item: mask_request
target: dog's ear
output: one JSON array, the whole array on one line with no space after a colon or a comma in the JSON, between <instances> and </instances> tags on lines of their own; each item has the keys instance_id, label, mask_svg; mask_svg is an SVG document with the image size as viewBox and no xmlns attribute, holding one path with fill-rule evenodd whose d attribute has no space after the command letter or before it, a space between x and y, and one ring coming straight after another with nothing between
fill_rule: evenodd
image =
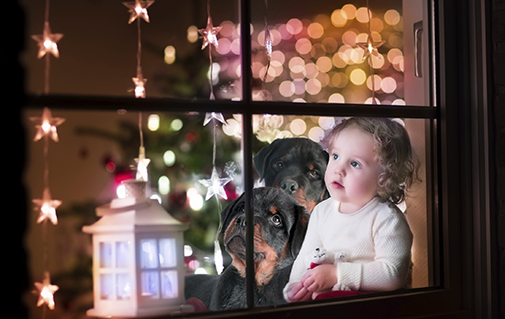
<instances>
[{"instance_id":1,"label":"dog's ear","mask_svg":"<svg viewBox=\"0 0 505 319\"><path fill-rule=\"evenodd\" d=\"M306 232L310 215L305 207L297 204L295 207L295 217L296 219L294 224L291 228L290 237L291 246L290 248L293 258L296 258L301 248Z\"/></svg>"},{"instance_id":2,"label":"dog's ear","mask_svg":"<svg viewBox=\"0 0 505 319\"><path fill-rule=\"evenodd\" d=\"M274 145L276 144L277 140L275 140L270 144L265 146L254 156L253 161L257 172L260 178L260 182L264 179L270 158L275 149Z\"/></svg>"},{"instance_id":3,"label":"dog's ear","mask_svg":"<svg viewBox=\"0 0 505 319\"><path fill-rule=\"evenodd\" d=\"M241 213L241 211L240 206L244 207L245 193L242 193L239 197L229 204L228 205L221 213L221 220L223 224L222 225L221 233L224 234L225 231L235 216Z\"/></svg>"}]
</instances>

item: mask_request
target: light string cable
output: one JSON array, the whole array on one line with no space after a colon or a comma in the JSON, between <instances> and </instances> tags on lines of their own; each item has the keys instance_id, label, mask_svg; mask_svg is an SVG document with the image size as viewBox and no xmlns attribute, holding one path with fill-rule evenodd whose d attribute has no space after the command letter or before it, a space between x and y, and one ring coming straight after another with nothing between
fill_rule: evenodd
<instances>
[{"instance_id":1,"label":"light string cable","mask_svg":"<svg viewBox=\"0 0 505 319\"><path fill-rule=\"evenodd\" d=\"M262 82L264 100L268 100L268 98L266 88L266 82L269 70L271 64L272 48L272 40L271 35L268 24L267 15L268 4L268 0L264 0L264 22L265 26L264 31L264 44L266 52L267 58L267 64L265 69L265 73L263 77L263 84Z\"/></svg>"},{"instance_id":2,"label":"light string cable","mask_svg":"<svg viewBox=\"0 0 505 319\"><path fill-rule=\"evenodd\" d=\"M370 75L371 83L371 91L372 104L377 104L376 100L375 99L375 80L373 62L373 54L370 53L369 58L369 63L370 71L371 77ZM367 8L368 20L368 32L369 42L373 41L372 37L371 28L371 12L369 6L369 0L367 0L366 4Z\"/></svg>"}]
</instances>

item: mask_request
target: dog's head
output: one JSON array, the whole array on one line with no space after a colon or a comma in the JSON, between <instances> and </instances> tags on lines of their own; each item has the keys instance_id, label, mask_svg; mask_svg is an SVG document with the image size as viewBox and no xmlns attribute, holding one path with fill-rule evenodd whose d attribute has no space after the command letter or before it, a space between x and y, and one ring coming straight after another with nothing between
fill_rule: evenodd
<instances>
[{"instance_id":1,"label":"dog's head","mask_svg":"<svg viewBox=\"0 0 505 319\"><path fill-rule=\"evenodd\" d=\"M290 266L298 254L305 235L309 217L308 212L291 197L279 189L267 187L253 189L254 251L254 256L256 283L260 286L267 284L273 276L277 270ZM232 257L232 264L241 276L245 278L246 232L245 197L243 193L238 199L231 203L223 210L222 215L224 239L225 248Z\"/></svg>"},{"instance_id":2,"label":"dog's head","mask_svg":"<svg viewBox=\"0 0 505 319\"><path fill-rule=\"evenodd\" d=\"M265 186L279 188L289 194L300 204L306 207L310 213L316 204L329 197L324 181L324 177L329 157L327 152L323 150L319 144L307 138L285 138L275 140L269 145L262 148L254 158L254 164L261 180L265 180Z\"/></svg>"}]
</instances>

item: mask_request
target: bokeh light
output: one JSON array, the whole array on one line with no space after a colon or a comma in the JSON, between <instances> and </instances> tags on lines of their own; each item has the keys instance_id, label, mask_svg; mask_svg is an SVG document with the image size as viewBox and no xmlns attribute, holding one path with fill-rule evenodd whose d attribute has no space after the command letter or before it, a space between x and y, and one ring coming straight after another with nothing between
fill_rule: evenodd
<instances>
[{"instance_id":1,"label":"bokeh light","mask_svg":"<svg viewBox=\"0 0 505 319\"><path fill-rule=\"evenodd\" d=\"M312 44L309 39L305 38L302 38L298 39L295 45L295 48L298 53L302 55L310 53L310 52L312 49Z\"/></svg>"},{"instance_id":2,"label":"bokeh light","mask_svg":"<svg viewBox=\"0 0 505 319\"><path fill-rule=\"evenodd\" d=\"M163 155L163 161L166 166L170 167L174 165L176 160L176 158L175 153L171 150L167 150Z\"/></svg>"},{"instance_id":3,"label":"bokeh light","mask_svg":"<svg viewBox=\"0 0 505 319\"><path fill-rule=\"evenodd\" d=\"M361 85L365 82L366 78L366 73L361 69L355 69L351 71L350 75L350 79L353 84L357 85Z\"/></svg>"},{"instance_id":4,"label":"bokeh light","mask_svg":"<svg viewBox=\"0 0 505 319\"><path fill-rule=\"evenodd\" d=\"M371 17L372 15L370 11L365 7L361 7L357 9L356 14L356 20L357 20L362 23L368 23L369 19L369 15Z\"/></svg>"},{"instance_id":5,"label":"bokeh light","mask_svg":"<svg viewBox=\"0 0 505 319\"><path fill-rule=\"evenodd\" d=\"M199 36L198 29L195 25L192 25L188 27L187 32L187 38L190 43L194 43L198 40Z\"/></svg>"},{"instance_id":6,"label":"bokeh light","mask_svg":"<svg viewBox=\"0 0 505 319\"><path fill-rule=\"evenodd\" d=\"M156 131L159 129L160 123L160 118L158 114L150 114L148 117L148 121L147 125L149 130L152 131Z\"/></svg>"},{"instance_id":7,"label":"bokeh light","mask_svg":"<svg viewBox=\"0 0 505 319\"><path fill-rule=\"evenodd\" d=\"M286 25L286 31L293 35L299 34L302 30L303 29L303 25L301 21L300 20L296 18L293 18L289 20Z\"/></svg>"},{"instance_id":8,"label":"bokeh light","mask_svg":"<svg viewBox=\"0 0 505 319\"><path fill-rule=\"evenodd\" d=\"M170 45L168 45L164 50L164 60L166 64L172 64L175 62L176 56L176 51L174 46Z\"/></svg>"},{"instance_id":9,"label":"bokeh light","mask_svg":"<svg viewBox=\"0 0 505 319\"><path fill-rule=\"evenodd\" d=\"M320 142L324 136L325 135L324 130L317 126L315 126L309 130L308 137L312 140L316 142Z\"/></svg>"},{"instance_id":10,"label":"bokeh light","mask_svg":"<svg viewBox=\"0 0 505 319\"><path fill-rule=\"evenodd\" d=\"M390 25L397 25L400 21L400 15L397 10L392 9L385 11L384 18L385 22Z\"/></svg>"},{"instance_id":11,"label":"bokeh light","mask_svg":"<svg viewBox=\"0 0 505 319\"><path fill-rule=\"evenodd\" d=\"M324 28L320 23L316 22L312 23L307 27L307 33L311 38L318 39L322 37L324 33Z\"/></svg>"},{"instance_id":12,"label":"bokeh light","mask_svg":"<svg viewBox=\"0 0 505 319\"><path fill-rule=\"evenodd\" d=\"M301 119L294 119L290 124L290 126L289 127L291 132L295 135L301 135L306 131L307 127L305 121Z\"/></svg>"},{"instance_id":13,"label":"bokeh light","mask_svg":"<svg viewBox=\"0 0 505 319\"><path fill-rule=\"evenodd\" d=\"M337 9L333 11L331 15L331 20L332 24L336 27L344 27L347 22L347 16L346 12L339 9Z\"/></svg>"},{"instance_id":14,"label":"bokeh light","mask_svg":"<svg viewBox=\"0 0 505 319\"><path fill-rule=\"evenodd\" d=\"M166 176L161 176L158 180L158 192L162 195L167 195L170 191L170 181L168 177Z\"/></svg>"},{"instance_id":15,"label":"bokeh light","mask_svg":"<svg viewBox=\"0 0 505 319\"><path fill-rule=\"evenodd\" d=\"M170 128L174 131L178 131L183 128L183 124L182 120L178 119L174 119L171 123Z\"/></svg>"},{"instance_id":16,"label":"bokeh light","mask_svg":"<svg viewBox=\"0 0 505 319\"><path fill-rule=\"evenodd\" d=\"M392 93L396 90L397 86L397 84L395 79L391 77L385 77L382 81L381 86L382 90L386 93Z\"/></svg>"}]
</instances>

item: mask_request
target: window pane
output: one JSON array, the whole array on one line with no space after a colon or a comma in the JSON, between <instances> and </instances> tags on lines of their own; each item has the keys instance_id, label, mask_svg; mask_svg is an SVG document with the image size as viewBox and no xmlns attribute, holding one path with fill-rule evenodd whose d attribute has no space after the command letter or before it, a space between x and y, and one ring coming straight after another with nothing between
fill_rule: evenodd
<instances>
[{"instance_id":1,"label":"window pane","mask_svg":"<svg viewBox=\"0 0 505 319\"><path fill-rule=\"evenodd\" d=\"M140 242L140 261L142 269L150 269L158 267L158 262L157 239L141 239Z\"/></svg>"},{"instance_id":2,"label":"window pane","mask_svg":"<svg viewBox=\"0 0 505 319\"><path fill-rule=\"evenodd\" d=\"M159 274L161 274L161 284L162 298L167 299L177 298L178 296L178 276L176 271L163 271Z\"/></svg>"},{"instance_id":3,"label":"window pane","mask_svg":"<svg viewBox=\"0 0 505 319\"><path fill-rule=\"evenodd\" d=\"M100 277L100 298L104 300L113 300L114 298L114 275L110 274L101 274Z\"/></svg>"},{"instance_id":4,"label":"window pane","mask_svg":"<svg viewBox=\"0 0 505 319\"><path fill-rule=\"evenodd\" d=\"M130 254L131 254L130 249L129 242L127 241L116 242L116 267L119 268L126 268L130 266L129 262L131 257Z\"/></svg>"},{"instance_id":5,"label":"window pane","mask_svg":"<svg viewBox=\"0 0 505 319\"><path fill-rule=\"evenodd\" d=\"M160 262L160 267L175 267L177 263L176 254L176 240L173 238L165 238L159 240L160 252L159 256Z\"/></svg>"},{"instance_id":6,"label":"window pane","mask_svg":"<svg viewBox=\"0 0 505 319\"><path fill-rule=\"evenodd\" d=\"M99 244L100 256L100 268L109 268L114 267L114 258L112 248L112 243L110 242L100 242Z\"/></svg>"},{"instance_id":7,"label":"window pane","mask_svg":"<svg viewBox=\"0 0 505 319\"><path fill-rule=\"evenodd\" d=\"M126 300L130 299L131 295L131 289L130 276L127 274L119 274L116 276L117 284L117 299L120 300Z\"/></svg>"},{"instance_id":8,"label":"window pane","mask_svg":"<svg viewBox=\"0 0 505 319\"><path fill-rule=\"evenodd\" d=\"M143 296L150 297L154 299L158 299L159 297L159 272L157 271L145 271L141 273L141 295Z\"/></svg>"}]
</instances>

